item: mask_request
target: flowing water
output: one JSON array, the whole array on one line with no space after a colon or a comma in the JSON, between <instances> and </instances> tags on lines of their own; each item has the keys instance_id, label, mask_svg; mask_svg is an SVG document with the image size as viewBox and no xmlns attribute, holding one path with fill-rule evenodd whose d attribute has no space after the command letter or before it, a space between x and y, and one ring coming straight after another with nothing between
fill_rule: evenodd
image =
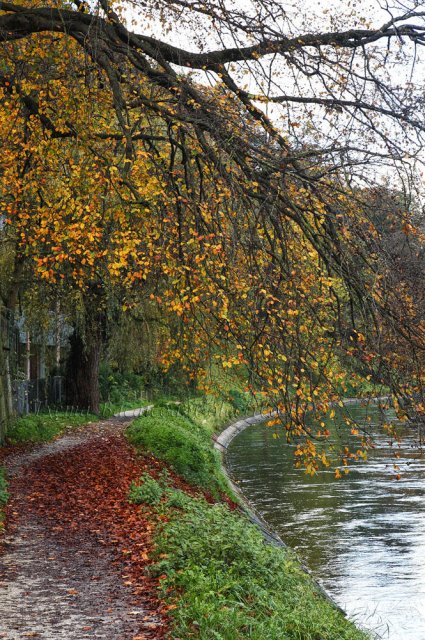
<instances>
[{"instance_id":1,"label":"flowing water","mask_svg":"<svg viewBox=\"0 0 425 640\"><path fill-rule=\"evenodd\" d=\"M356 404L348 407L349 413L363 425L369 417L369 427L376 435L376 448L370 453L368 462L357 463L348 476L336 481L333 472L327 471L312 478L294 468L294 447L285 443L285 438L273 439L274 429L261 424L249 427L232 442L228 449L227 460L230 472L247 498L287 544L295 550L322 586L358 625L371 630L380 638L395 640L425 640L425 451L418 446L418 428L409 427L401 445L389 446L388 438L378 429L384 413L375 405L363 406ZM394 415L386 411L385 420L394 419ZM395 451L401 456L395 460ZM395 463L400 467L400 471L394 468Z\"/></svg>"}]
</instances>

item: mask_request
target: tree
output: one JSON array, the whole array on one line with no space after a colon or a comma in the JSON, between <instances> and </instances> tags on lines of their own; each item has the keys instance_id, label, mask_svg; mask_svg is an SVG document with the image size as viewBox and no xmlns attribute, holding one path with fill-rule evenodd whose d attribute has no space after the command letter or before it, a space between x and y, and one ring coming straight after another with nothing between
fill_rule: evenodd
<instances>
[{"instance_id":1,"label":"tree","mask_svg":"<svg viewBox=\"0 0 425 640\"><path fill-rule=\"evenodd\" d=\"M0 28L3 52L1 70L2 104L23 116L22 126L11 133L28 153L27 128L38 138L40 164L59 149L84 148L85 157L93 157L91 185L101 165L101 180L128 217L145 208L151 214L152 248L142 255L161 258L152 293L156 302L179 318L181 339L173 335L164 361L182 357L193 363L224 353L223 365L248 367L254 385L263 386L277 407L287 410L289 428L302 430L305 411L318 404L324 409L336 393L335 378L341 375L333 357L347 332L340 319L355 317L346 310L356 308L356 357L383 359L382 336L391 333L401 354L413 354L415 390L420 389L423 373L424 325L406 291L389 293L392 275L380 258L386 250L374 223L358 203L358 192L373 181L372 171L392 171L390 178L412 190L424 131L422 89L414 84L415 51L421 49L425 36L424 12L416 1L389 7L377 26L351 14L352 28L342 27L333 16L327 29L324 16L308 29L273 0L257 0L245 8L228 8L224 3L179 1L142 4L145 18L133 33L119 15L126 7L110 6L104 0L86 12L71 8L1 3ZM176 26L197 35L189 50L172 44L166 32ZM141 166L148 166L156 178L155 197L146 199L146 178ZM414 220L404 211L399 224L419 238ZM153 19L165 37L151 37L148 21ZM49 211L36 192L38 210ZM218 44L206 48L203 34ZM30 59L39 60L36 74ZM78 171L79 159L71 165Z\"/></svg>"}]
</instances>

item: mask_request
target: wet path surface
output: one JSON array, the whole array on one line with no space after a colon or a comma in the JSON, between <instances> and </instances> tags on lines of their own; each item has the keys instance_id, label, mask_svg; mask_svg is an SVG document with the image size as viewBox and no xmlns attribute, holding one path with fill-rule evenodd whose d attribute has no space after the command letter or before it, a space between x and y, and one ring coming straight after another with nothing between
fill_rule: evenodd
<instances>
[{"instance_id":1,"label":"wet path surface","mask_svg":"<svg viewBox=\"0 0 425 640\"><path fill-rule=\"evenodd\" d=\"M32 450L12 453L4 462L8 470L12 499L8 508L8 527L0 548L0 638L11 640L32 637L48 640L99 638L115 640L162 638L165 629L160 604L156 599L156 585L147 577L145 572L150 546L150 525L142 519L139 508L127 503L128 484L143 471L122 436L123 424L119 419L99 423Z\"/></svg>"},{"instance_id":2,"label":"wet path surface","mask_svg":"<svg viewBox=\"0 0 425 640\"><path fill-rule=\"evenodd\" d=\"M114 559L107 550L100 550L95 540L82 539L81 537L62 543L58 537L47 534L43 531L43 523L31 518L21 529L19 537L13 541L2 559L3 576L0 588L1 610L0 637L15 639L26 637L55 638L126 638L135 636L139 626L136 618L146 614L143 609L132 604L127 590L120 586L122 580L119 572L113 565Z\"/></svg>"}]
</instances>

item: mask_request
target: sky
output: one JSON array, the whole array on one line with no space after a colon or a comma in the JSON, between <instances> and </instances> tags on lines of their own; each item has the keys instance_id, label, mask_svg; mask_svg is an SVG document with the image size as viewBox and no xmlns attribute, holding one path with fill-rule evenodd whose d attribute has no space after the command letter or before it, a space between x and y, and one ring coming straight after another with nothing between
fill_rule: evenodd
<instances>
[{"instance_id":1,"label":"sky","mask_svg":"<svg viewBox=\"0 0 425 640\"><path fill-rule=\"evenodd\" d=\"M390 19L391 14L396 15L400 13L399 0L394 0L392 6L379 0L293 0L279 4L285 10L285 18L281 21L280 28L283 33L305 33L318 30L322 32L355 28L379 27ZM370 136L370 128L356 125L354 118L333 110L325 110L321 107L300 105L266 106L258 104L295 145L309 140L309 144L325 145L343 143L348 131L353 128L349 143L369 150L374 146L378 152L384 152L385 148L379 136ZM271 95L328 96L329 85L336 97L351 99L353 93L348 82L345 88L339 72L339 86L333 86L331 76L337 68L331 64L327 67L327 89L318 76L305 77L292 66L268 57L256 65L236 64L229 69L233 77L239 84L252 93L265 93ZM135 11L138 0L134 1L127 15L133 23L133 29L189 50L209 50L235 45L233 34L213 31L208 20L199 19L196 25L186 18L188 11L184 10L170 22L162 22L157 12L149 15L149 0L138 7L141 11ZM402 49L408 49L411 60L415 57L416 65L414 72L409 62L396 59L400 49L397 42L392 43L391 50L394 54L392 60L380 65L376 64L376 73L382 82L393 85L400 92L409 82L422 87L425 66L421 58L424 54L405 41ZM408 127L399 128L387 120L385 125L388 138L404 147L407 153L415 152L420 166L425 159L421 144L417 146L414 137L409 138ZM396 182L399 178L397 173L385 166L378 167L370 163L368 170L370 177L379 180L390 178ZM252 1L242 0L235 2L224 0L226 5L236 10L252 11ZM213 85L219 80L214 74L192 73L197 82ZM365 99L373 100L370 90L358 80L355 93ZM387 45L386 40L375 49L383 60ZM362 74L360 57L353 65L359 64L357 71Z\"/></svg>"}]
</instances>

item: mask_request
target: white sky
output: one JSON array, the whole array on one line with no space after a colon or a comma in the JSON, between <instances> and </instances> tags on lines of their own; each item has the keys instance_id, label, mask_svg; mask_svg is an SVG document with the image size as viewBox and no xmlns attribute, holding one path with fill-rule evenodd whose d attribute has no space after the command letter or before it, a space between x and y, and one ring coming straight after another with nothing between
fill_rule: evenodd
<instances>
[{"instance_id":1,"label":"white sky","mask_svg":"<svg viewBox=\"0 0 425 640\"><path fill-rule=\"evenodd\" d=\"M292 35L314 31L329 31L359 28L379 27L391 18L384 2L376 0L293 0L281 3L288 19L279 26L285 34ZM157 13L150 17L146 5L140 6L140 13L135 11L136 0L127 14L133 23L133 29L191 51L212 50L226 46L235 46L233 36L222 32L218 35L212 31L208 19L198 19L196 25L186 18L188 12L183 10L180 16L167 24L162 24ZM336 129L347 132L351 118L335 111L325 111L321 106L306 107L293 104L289 106L268 106L268 114L289 138L325 145L334 140ZM269 92L273 95L285 94L327 96L323 86L316 78L309 79L281 62L270 63L270 57L261 61L263 76L262 86L258 85L252 72L253 65L239 64L231 66L230 71L235 79L253 93ZM422 87L425 66L421 58L424 54L419 49L416 53L416 68L412 76L412 67L405 61L399 61L394 55L391 64L376 71L382 80L400 88L405 87L409 80ZM408 132L407 128L397 130L396 126L387 122L387 132L410 152L414 150L421 161L425 158L420 145L415 147L415 140L402 139ZM351 138L351 143L370 148L374 144L377 150L384 150L377 139L368 138L368 132L364 126L356 133L356 139ZM252 11L252 1L243 0L237 3L225 0L226 7ZM197 82L214 83L218 79L212 74L195 73ZM372 169L378 179L395 173L387 168ZM335 91L335 97L351 98L349 90L345 94L340 88ZM409 50L409 55L413 60L414 48L409 42L405 42L403 48ZM394 53L398 53L397 42L393 42L390 47ZM387 41L380 43L381 51L386 51ZM269 86L264 77L271 75L272 80ZM392 15L399 15L400 10L390 9ZM399 0L393 0L393 5L397 5ZM343 142L342 134L338 139ZM261 70L258 64L257 73ZM364 95L367 100L367 89Z\"/></svg>"}]
</instances>

